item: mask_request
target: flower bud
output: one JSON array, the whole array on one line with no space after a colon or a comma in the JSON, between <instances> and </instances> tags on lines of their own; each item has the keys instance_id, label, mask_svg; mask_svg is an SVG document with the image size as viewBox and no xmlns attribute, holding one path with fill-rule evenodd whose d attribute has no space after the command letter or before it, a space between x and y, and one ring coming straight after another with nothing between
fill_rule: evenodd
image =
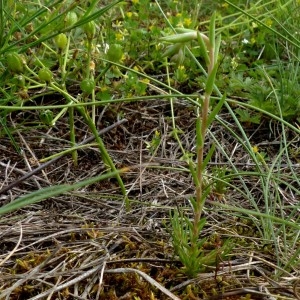
<instances>
[{"instance_id":1,"label":"flower bud","mask_svg":"<svg viewBox=\"0 0 300 300\"><path fill-rule=\"evenodd\" d=\"M197 31L191 31L189 32L188 32L172 35L161 38L160 39L161 41L173 43L183 43L192 41L197 39Z\"/></svg>"},{"instance_id":2,"label":"flower bud","mask_svg":"<svg viewBox=\"0 0 300 300\"><path fill-rule=\"evenodd\" d=\"M55 41L56 45L60 50L64 50L66 48L68 39L67 40L67 36L63 33L61 33L55 37Z\"/></svg>"},{"instance_id":3,"label":"flower bud","mask_svg":"<svg viewBox=\"0 0 300 300\"><path fill-rule=\"evenodd\" d=\"M122 59L123 53L122 46L119 44L113 44L111 45L110 45L108 50L107 51L106 55L108 60L112 61L113 62L118 62Z\"/></svg>"},{"instance_id":4,"label":"flower bud","mask_svg":"<svg viewBox=\"0 0 300 300\"><path fill-rule=\"evenodd\" d=\"M92 93L95 87L95 83L94 80L90 79L85 79L80 83L80 87L83 92L89 95L90 94Z\"/></svg>"},{"instance_id":5,"label":"flower bud","mask_svg":"<svg viewBox=\"0 0 300 300\"><path fill-rule=\"evenodd\" d=\"M174 56L173 54L173 57L169 60L174 63L178 66L183 64L185 58L185 54L183 49L181 47L178 52L178 54L177 52Z\"/></svg>"},{"instance_id":6,"label":"flower bud","mask_svg":"<svg viewBox=\"0 0 300 300\"><path fill-rule=\"evenodd\" d=\"M87 36L88 40L92 40L94 38L96 31L96 26L94 21L90 21L92 22L89 22L83 25L83 29L85 33Z\"/></svg>"},{"instance_id":7,"label":"flower bud","mask_svg":"<svg viewBox=\"0 0 300 300\"><path fill-rule=\"evenodd\" d=\"M174 43L176 44L169 45L166 49L162 56L163 57L169 57L175 55L180 49L183 45L184 44L178 43Z\"/></svg>"},{"instance_id":8,"label":"flower bud","mask_svg":"<svg viewBox=\"0 0 300 300\"><path fill-rule=\"evenodd\" d=\"M39 116L41 121L46 125L54 125L52 124L53 118L53 112L50 110L45 110L41 112Z\"/></svg>"},{"instance_id":9,"label":"flower bud","mask_svg":"<svg viewBox=\"0 0 300 300\"><path fill-rule=\"evenodd\" d=\"M15 73L22 73L24 68L23 62L19 54L15 52L11 52L6 55L7 65L9 70Z\"/></svg>"},{"instance_id":10,"label":"flower bud","mask_svg":"<svg viewBox=\"0 0 300 300\"><path fill-rule=\"evenodd\" d=\"M77 22L78 20L77 14L73 11L69 11L71 12L68 12L65 18L65 26L67 27L71 26Z\"/></svg>"},{"instance_id":11,"label":"flower bud","mask_svg":"<svg viewBox=\"0 0 300 300\"><path fill-rule=\"evenodd\" d=\"M47 68L44 68L39 70L38 75L39 79L43 82L49 83L51 80L53 76L52 72Z\"/></svg>"},{"instance_id":12,"label":"flower bud","mask_svg":"<svg viewBox=\"0 0 300 300\"><path fill-rule=\"evenodd\" d=\"M210 43L209 38L205 35L197 31L187 29L189 30L180 30L184 33L180 33L164 37L160 38L161 41L172 43L184 43L189 42L193 40L197 40L198 38L202 38L207 47L208 45L209 47ZM178 28L177 31L179 31Z\"/></svg>"},{"instance_id":13,"label":"flower bud","mask_svg":"<svg viewBox=\"0 0 300 300\"><path fill-rule=\"evenodd\" d=\"M24 88L25 86L25 79L23 75L15 75L13 79L13 81L16 85L17 86L21 88Z\"/></svg>"}]
</instances>

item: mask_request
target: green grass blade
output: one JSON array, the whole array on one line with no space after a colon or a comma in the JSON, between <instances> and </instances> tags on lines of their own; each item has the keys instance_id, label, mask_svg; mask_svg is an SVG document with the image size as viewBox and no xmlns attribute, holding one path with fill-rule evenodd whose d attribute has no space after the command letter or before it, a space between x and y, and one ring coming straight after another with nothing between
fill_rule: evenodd
<instances>
[{"instance_id":1,"label":"green grass blade","mask_svg":"<svg viewBox=\"0 0 300 300\"><path fill-rule=\"evenodd\" d=\"M14 148L19 155L21 155L22 150L21 149L15 140L9 129L6 124L6 122L4 118L0 117L0 124L9 138Z\"/></svg>"},{"instance_id":2,"label":"green grass blade","mask_svg":"<svg viewBox=\"0 0 300 300\"><path fill-rule=\"evenodd\" d=\"M57 196L64 193L69 192L73 190L81 188L99 181L102 181L109 178L114 177L128 170L128 168L124 168L119 170L111 172L106 173L99 176L93 177L83 181L76 183L72 185L66 185L68 184L61 185L51 186L31 193L21 197L1 207L0 208L0 215L15 211L26 206L34 203L39 202L48 198Z\"/></svg>"}]
</instances>

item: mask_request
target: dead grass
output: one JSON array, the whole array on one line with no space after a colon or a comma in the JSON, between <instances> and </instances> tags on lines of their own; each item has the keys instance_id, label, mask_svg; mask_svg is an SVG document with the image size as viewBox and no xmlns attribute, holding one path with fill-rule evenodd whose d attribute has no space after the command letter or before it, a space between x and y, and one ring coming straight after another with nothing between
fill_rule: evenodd
<instances>
[{"instance_id":1,"label":"dead grass","mask_svg":"<svg viewBox=\"0 0 300 300\"><path fill-rule=\"evenodd\" d=\"M117 114L123 112L127 122L104 134L104 141L118 168L128 166L144 164L123 175L132 205L131 210L126 210L117 183L114 179L89 186L84 189L36 204L0 218L0 239L0 299L179 299L296 299L299 295L299 270L294 270L276 281L271 278L278 270L272 249L263 248L251 222L207 204L203 213L209 222L202 235L210 238L204 251L217 247L214 241L216 234L223 240L230 238L235 246L227 261L219 261L216 267L208 265L196 279L187 279L181 271L181 263L174 257L168 230L170 208L184 207L187 215L191 213L188 198L195 193L190 176L185 170L185 164L181 159L180 149L171 134L170 108L167 102L152 101L98 108L98 129L102 129L117 121ZM12 116L13 133L24 151L24 157L17 156L6 136L1 136L0 183L2 187L17 180L20 175L30 171L28 165L35 169L40 159L69 147L67 120L62 118L53 129L31 126L37 119L34 113L17 113ZM25 193L55 184L76 182L105 171L97 146L79 151L79 167L74 167L70 156L62 157L39 173L18 184L0 196L2 205ZM215 123L211 129L235 164L240 170L253 168L249 158L235 139ZM194 111L184 103L177 103L176 108L176 121L179 128L184 132L181 137L184 146L188 151L194 152ZM265 146L270 156L278 151L276 141L281 137L275 129L271 135L266 123L257 128L249 127L248 133L254 144L260 144L266 140L274 142ZM212 192L211 199L249 207L248 203L231 188L220 198ZM161 133L161 144L154 156L147 150L146 143L151 141L156 129ZM76 123L78 143L90 135L85 125L79 119ZM252 178L244 178L247 183L257 195L257 202L261 204L261 192ZM210 166L227 164L222 153L217 150ZM294 201L286 190L287 200ZM295 164L295 172L299 172L299 165ZM226 120L227 116L225 111L221 117ZM209 138L207 145L213 142Z\"/></svg>"}]
</instances>

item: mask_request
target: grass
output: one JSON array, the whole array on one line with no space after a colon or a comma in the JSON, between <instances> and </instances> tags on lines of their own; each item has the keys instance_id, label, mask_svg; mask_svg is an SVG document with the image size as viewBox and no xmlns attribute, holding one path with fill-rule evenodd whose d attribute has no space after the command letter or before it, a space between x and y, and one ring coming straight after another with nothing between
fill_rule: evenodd
<instances>
[{"instance_id":1,"label":"grass","mask_svg":"<svg viewBox=\"0 0 300 300\"><path fill-rule=\"evenodd\" d=\"M0 179L3 204L0 208L2 233L1 271L6 280L1 281L0 298L6 299L56 297L63 299L117 299L125 295L137 299L209 299L222 296L231 299L261 299L262 295L272 295L274 299L294 299L299 296L299 135L298 56L300 43L297 36L299 4L295 1L258 1L248 4L237 0L211 4L192 1L188 3L139 1L107 3L95 0L89 3L55 2L22 3L0 2L0 94L0 137L2 141L1 174ZM93 136L95 143L88 142L86 136ZM16 173L25 177L17 182ZM26 274L25 279L20 279L18 274ZM99 127L106 133L100 136Z\"/></svg>"}]
</instances>

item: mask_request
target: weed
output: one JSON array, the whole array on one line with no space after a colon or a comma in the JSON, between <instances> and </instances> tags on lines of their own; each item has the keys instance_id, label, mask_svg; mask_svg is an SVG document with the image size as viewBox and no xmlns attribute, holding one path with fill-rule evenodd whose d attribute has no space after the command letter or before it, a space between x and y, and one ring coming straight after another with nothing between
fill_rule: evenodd
<instances>
[{"instance_id":1,"label":"weed","mask_svg":"<svg viewBox=\"0 0 300 300\"><path fill-rule=\"evenodd\" d=\"M181 214L174 213L172 217L172 235L174 248L185 268L185 272L192 277L196 275L203 267L203 262L213 258L216 262L216 256L212 253L204 256L202 246L205 241L204 239L199 239L201 232L206 221L201 216L206 198L210 191L209 186L205 186L204 181L204 172L207 165L214 150L213 146L209 151L208 155L204 158L204 142L208 128L215 116L221 108L224 99L219 103L211 113L209 113L210 99L212 93L218 66L217 58L221 41L220 36L215 38L215 14L211 19L209 31L209 36L193 30L178 29L179 33L161 39L165 42L174 43L168 47L164 55L173 55L173 61L175 56L177 61L181 63L184 59L184 55L185 43L197 40L207 67L207 77L203 99L198 99L202 109L198 113L196 124L197 150L197 162L195 168L193 162L187 156L189 166L194 182L196 189L196 199L191 198L190 201L192 205L194 217L192 222ZM222 251L224 253L225 247Z\"/></svg>"}]
</instances>

